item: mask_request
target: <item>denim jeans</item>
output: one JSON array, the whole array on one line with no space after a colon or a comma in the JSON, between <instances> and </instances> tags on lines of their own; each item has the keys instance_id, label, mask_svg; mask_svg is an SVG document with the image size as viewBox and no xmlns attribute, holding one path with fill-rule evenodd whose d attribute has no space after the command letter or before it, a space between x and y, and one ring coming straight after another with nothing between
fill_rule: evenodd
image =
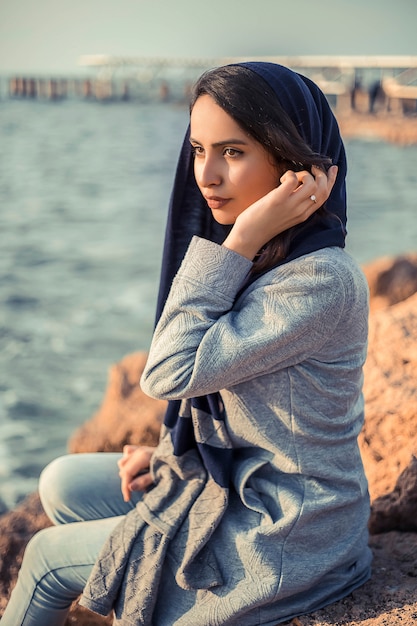
<instances>
[{"instance_id":1,"label":"denim jeans","mask_svg":"<svg viewBox=\"0 0 417 626\"><path fill-rule=\"evenodd\" d=\"M129 503L125 503L121 494L117 463L121 453L88 453L63 456L55 460L45 468L40 477L39 492L46 513L55 525L40 531L28 543L17 582L1 621L1 626L62 626L68 614L71 604L81 593L94 563L105 540L120 520L140 499L140 493L134 493Z\"/></svg>"}]
</instances>

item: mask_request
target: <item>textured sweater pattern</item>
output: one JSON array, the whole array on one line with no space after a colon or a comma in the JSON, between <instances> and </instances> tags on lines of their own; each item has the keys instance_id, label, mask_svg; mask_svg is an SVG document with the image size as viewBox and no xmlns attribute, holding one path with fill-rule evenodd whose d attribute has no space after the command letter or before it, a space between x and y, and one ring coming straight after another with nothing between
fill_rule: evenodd
<instances>
[{"instance_id":1,"label":"textured sweater pattern","mask_svg":"<svg viewBox=\"0 0 417 626\"><path fill-rule=\"evenodd\" d=\"M179 270L155 332L141 384L144 391L155 398L182 399L184 412L189 398L220 391L227 419L220 426L205 414L188 409L197 441L233 450L230 487L222 490L208 475L194 451L175 458L169 431L165 426L153 460L155 486L112 534L88 583L82 604L105 615L114 605L118 624L163 626L272 625L339 599L364 582L371 572L367 530L369 499L357 440L363 421L362 368L366 356L368 291L362 272L348 254L339 248L325 248L271 270L241 291L252 264L247 259L217 244L195 237Z\"/></svg>"}]
</instances>

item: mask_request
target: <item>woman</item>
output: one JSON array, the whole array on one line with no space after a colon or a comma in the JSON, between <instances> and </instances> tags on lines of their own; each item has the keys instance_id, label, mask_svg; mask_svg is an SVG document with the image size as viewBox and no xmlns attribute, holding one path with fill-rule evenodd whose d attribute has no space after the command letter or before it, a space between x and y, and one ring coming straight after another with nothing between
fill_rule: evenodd
<instances>
[{"instance_id":1,"label":"woman","mask_svg":"<svg viewBox=\"0 0 417 626\"><path fill-rule=\"evenodd\" d=\"M41 477L40 492L47 513L58 526L42 531L29 543L18 584L3 619L4 626L62 625L70 603L84 589L80 604L105 615L113 608L118 624L168 626L273 625L336 601L364 583L370 575L371 554L367 544L368 490L356 441L363 421L362 373L367 339L367 287L360 269L344 251L346 215L345 156L337 125L323 94L310 80L280 66L267 63L246 63L215 69L199 79L192 96L190 129L181 152L170 206L158 305L157 324L141 384L147 394L170 401L157 449L126 447L123 455L70 455L50 464ZM114 466L118 458L123 498L119 495Z\"/></svg>"}]
</instances>

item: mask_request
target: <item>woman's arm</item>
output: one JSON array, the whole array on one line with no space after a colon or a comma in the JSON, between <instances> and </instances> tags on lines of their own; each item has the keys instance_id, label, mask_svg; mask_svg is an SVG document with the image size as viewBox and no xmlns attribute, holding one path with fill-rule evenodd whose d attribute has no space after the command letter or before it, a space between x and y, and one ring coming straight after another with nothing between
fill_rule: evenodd
<instances>
[{"instance_id":1,"label":"woman's arm","mask_svg":"<svg viewBox=\"0 0 417 626\"><path fill-rule=\"evenodd\" d=\"M141 380L142 389L150 396L167 399L177 399L202 395L216 391L300 362L315 353L331 334L343 312L345 295L344 283L332 263L304 258L283 266L268 275L272 281L261 280L259 288L254 288L233 308L234 301L252 265L247 259L224 247L195 237L192 241L181 267L174 281L162 315L155 331L146 367Z\"/></svg>"},{"instance_id":2,"label":"woman's arm","mask_svg":"<svg viewBox=\"0 0 417 626\"><path fill-rule=\"evenodd\" d=\"M206 394L301 360L321 339L323 310L333 310L328 322L330 327L339 316L334 303L343 291L334 285L335 277L320 280L318 275L297 275L291 263L291 270L280 269L280 282L252 292L240 309L231 310L236 297L252 265L251 261L258 250L275 235L306 219L328 198L335 181L338 168L334 166L326 173L318 168L313 168L312 173L287 171L282 177L279 186L240 214L222 247L211 242L194 239L173 285L162 316L154 335L147 366L142 378L142 387L149 395L169 399ZM303 343L297 339L304 336Z\"/></svg>"}]
</instances>

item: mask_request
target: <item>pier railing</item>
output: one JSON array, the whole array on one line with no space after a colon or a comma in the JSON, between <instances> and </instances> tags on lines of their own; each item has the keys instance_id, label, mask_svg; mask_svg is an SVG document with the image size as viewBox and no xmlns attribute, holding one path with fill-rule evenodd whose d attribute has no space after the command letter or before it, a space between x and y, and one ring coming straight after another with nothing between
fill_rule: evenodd
<instances>
[{"instance_id":1,"label":"pier railing","mask_svg":"<svg viewBox=\"0 0 417 626\"><path fill-rule=\"evenodd\" d=\"M95 101L119 101L136 100L187 101L190 86L202 71L219 65L254 59L244 57L235 57L208 59L188 58L119 57L104 55L84 55L79 60L79 65L88 70L90 75L70 78L29 76L11 76L8 80L8 96L12 98L38 98L56 101L71 97ZM339 110L356 110L373 113L377 112L403 114L417 114L417 56L321 56L272 56L255 59L280 63L309 76L321 87L333 107Z\"/></svg>"}]
</instances>

